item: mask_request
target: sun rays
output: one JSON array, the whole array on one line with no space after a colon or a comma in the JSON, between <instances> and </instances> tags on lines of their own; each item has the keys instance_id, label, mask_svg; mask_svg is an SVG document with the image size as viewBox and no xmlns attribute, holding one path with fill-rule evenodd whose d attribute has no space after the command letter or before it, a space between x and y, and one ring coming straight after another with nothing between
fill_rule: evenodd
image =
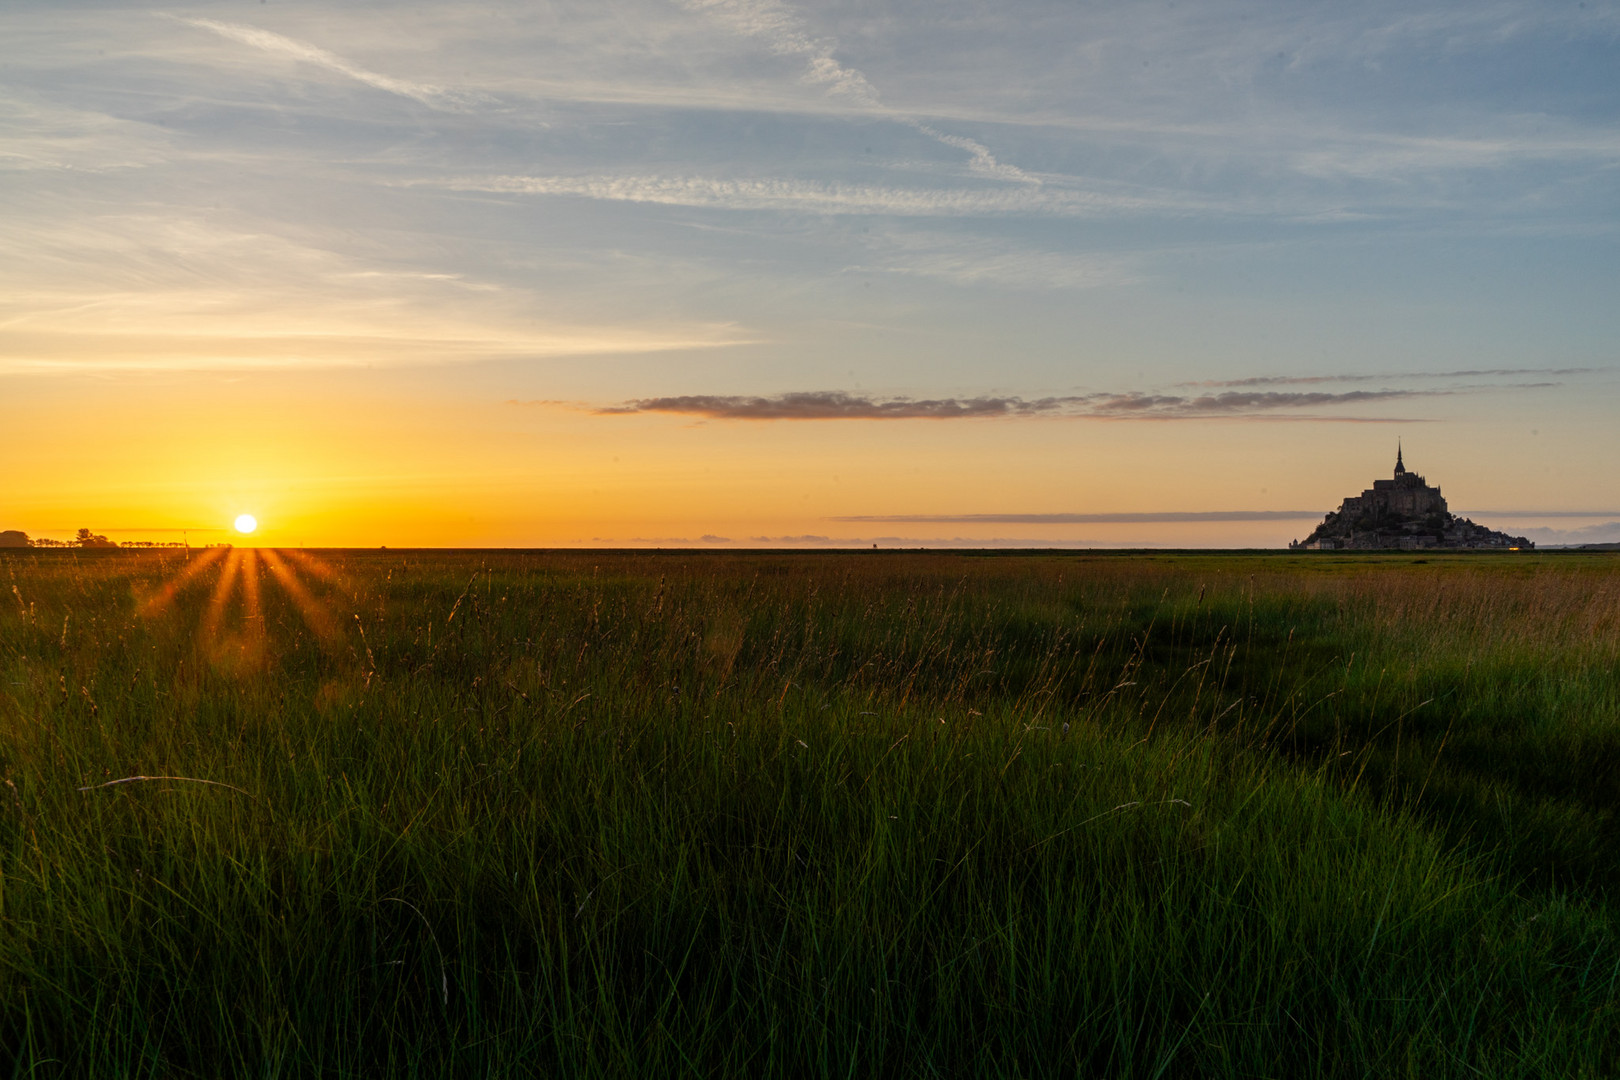
<instances>
[{"instance_id":1,"label":"sun rays","mask_svg":"<svg viewBox=\"0 0 1620 1080\"><path fill-rule=\"evenodd\" d=\"M294 570L276 549L260 549L257 554L264 562L270 573L298 609L305 623L324 644L331 645L341 640L336 620L324 604L315 598L298 578ZM315 576L330 580L333 575L331 569L318 560L300 553L288 552L288 556L295 559Z\"/></svg>"},{"instance_id":2,"label":"sun rays","mask_svg":"<svg viewBox=\"0 0 1620 1080\"><path fill-rule=\"evenodd\" d=\"M327 583L336 582L336 572L321 560L304 552L289 550L218 547L203 549L140 601L138 611L144 617L157 617L168 611L182 592L205 583L208 572L217 569L198 628L198 641L213 667L244 673L264 669L268 658L268 631L262 585L265 573L276 582L322 647L331 650L343 643L339 620L325 603L300 578L300 574Z\"/></svg>"}]
</instances>

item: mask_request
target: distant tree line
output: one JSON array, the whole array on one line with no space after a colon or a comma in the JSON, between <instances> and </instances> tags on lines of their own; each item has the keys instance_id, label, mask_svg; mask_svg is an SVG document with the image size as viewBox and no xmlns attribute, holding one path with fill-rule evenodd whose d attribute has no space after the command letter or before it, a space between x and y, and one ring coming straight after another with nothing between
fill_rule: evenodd
<instances>
[{"instance_id":1,"label":"distant tree line","mask_svg":"<svg viewBox=\"0 0 1620 1080\"><path fill-rule=\"evenodd\" d=\"M156 542L152 541L127 541L122 544L109 539L104 535L93 533L89 528L80 528L72 540L58 540L47 538L29 538L26 533L19 530L0 530L0 548L17 547L60 548L175 548L189 546L183 541Z\"/></svg>"}]
</instances>

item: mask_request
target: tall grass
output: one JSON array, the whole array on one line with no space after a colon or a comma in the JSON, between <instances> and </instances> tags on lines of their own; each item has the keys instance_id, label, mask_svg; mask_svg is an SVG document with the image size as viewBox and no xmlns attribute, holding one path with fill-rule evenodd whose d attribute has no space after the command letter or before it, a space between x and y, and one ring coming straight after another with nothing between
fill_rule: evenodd
<instances>
[{"instance_id":1,"label":"tall grass","mask_svg":"<svg viewBox=\"0 0 1620 1080\"><path fill-rule=\"evenodd\" d=\"M16 1074L620 1074L1139 1076L1608 1076L1620 1069L1614 775L1620 592L1612 560L327 553L329 570L287 558L303 595L223 560L183 580L173 555L18 553L0 560L0 1065ZM256 602L242 586L215 608L222 576L263 578Z\"/></svg>"}]
</instances>

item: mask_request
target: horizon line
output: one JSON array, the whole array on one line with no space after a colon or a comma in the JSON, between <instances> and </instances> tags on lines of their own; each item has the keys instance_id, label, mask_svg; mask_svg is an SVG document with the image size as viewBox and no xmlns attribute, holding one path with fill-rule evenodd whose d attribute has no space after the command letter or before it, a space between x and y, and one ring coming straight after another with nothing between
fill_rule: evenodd
<instances>
[{"instance_id":1,"label":"horizon line","mask_svg":"<svg viewBox=\"0 0 1620 1080\"><path fill-rule=\"evenodd\" d=\"M1233 511L1078 513L1032 513L843 515L826 519L840 522L899 523L1069 524L1107 524L1257 522L1291 520L1308 520L1323 517L1332 511L1310 510L1238 510ZM1582 518L1620 517L1620 510L1556 510L1552 511L1467 509L1452 512L1458 514L1521 518Z\"/></svg>"}]
</instances>

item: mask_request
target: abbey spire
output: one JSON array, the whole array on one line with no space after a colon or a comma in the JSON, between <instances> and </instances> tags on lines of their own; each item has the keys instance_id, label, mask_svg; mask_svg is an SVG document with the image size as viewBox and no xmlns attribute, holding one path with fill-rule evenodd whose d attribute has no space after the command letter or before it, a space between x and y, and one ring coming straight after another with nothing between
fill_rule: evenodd
<instances>
[{"instance_id":1,"label":"abbey spire","mask_svg":"<svg viewBox=\"0 0 1620 1080\"><path fill-rule=\"evenodd\" d=\"M1305 540L1290 544L1290 548L1329 549L1394 550L1475 548L1530 549L1534 545L1524 537L1510 536L1452 515L1439 488L1430 486L1424 477L1405 468L1403 447L1398 439L1393 478L1376 480L1358 496L1347 497Z\"/></svg>"}]
</instances>

